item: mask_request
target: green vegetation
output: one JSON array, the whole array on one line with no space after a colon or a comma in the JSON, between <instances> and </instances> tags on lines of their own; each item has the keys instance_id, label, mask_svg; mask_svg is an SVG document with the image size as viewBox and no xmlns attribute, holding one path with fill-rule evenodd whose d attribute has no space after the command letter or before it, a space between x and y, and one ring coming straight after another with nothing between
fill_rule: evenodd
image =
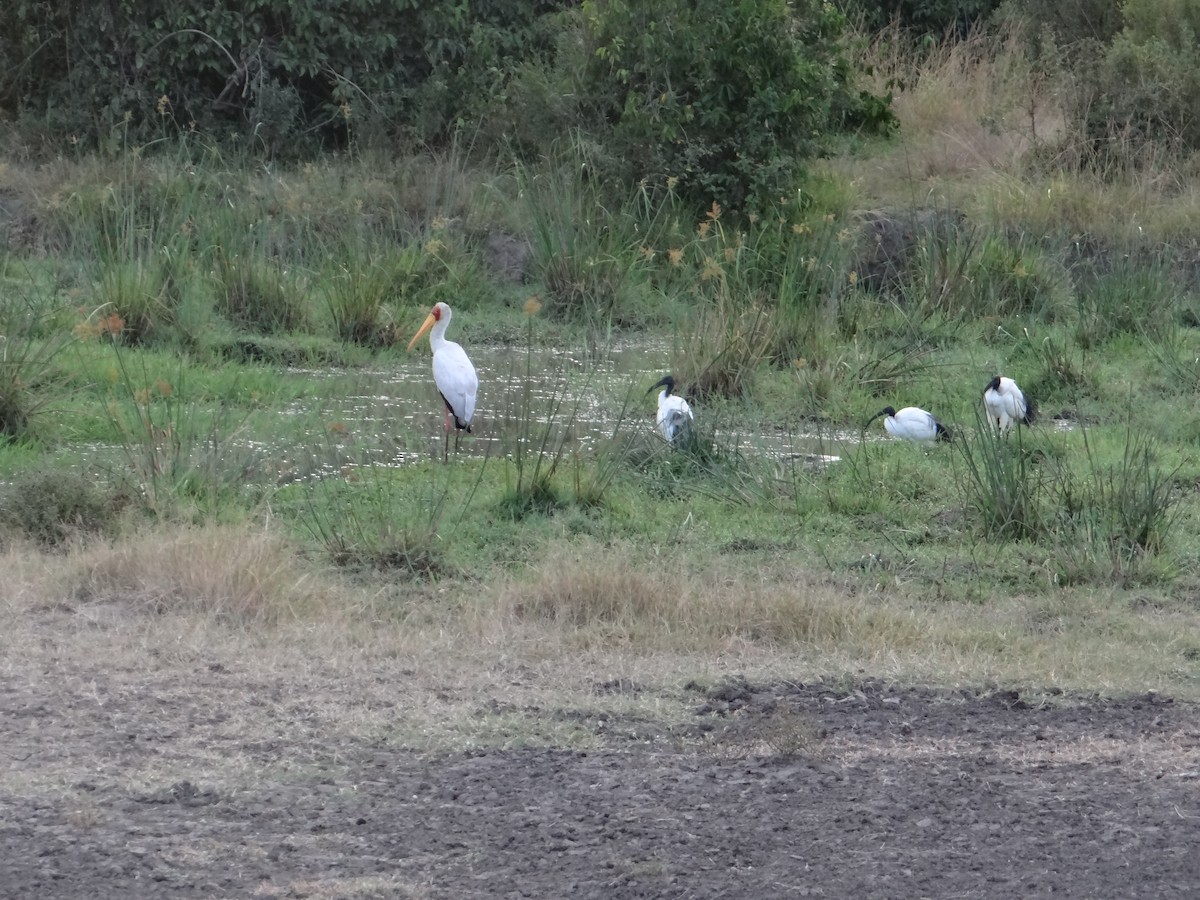
<instances>
[{"instance_id":1,"label":"green vegetation","mask_svg":"<svg viewBox=\"0 0 1200 900\"><path fill-rule=\"evenodd\" d=\"M1116 141L1118 98L1101 132L1080 106L1085 71L1010 25L924 43L890 27L853 44L830 8L716 4L710 17L764 55L744 83L721 74L740 59L683 13L660 19L622 3L585 4L563 16L559 42L588 47L584 108L529 111L520 128L575 121L552 136L515 129L512 147L488 141L488 130L518 107L480 114L479 146L462 137L418 150L343 138L343 152L295 162L267 161L205 130L37 163L13 149L0 168L0 538L7 552L70 560L39 589L212 614L222 622L323 621L351 643L359 626L513 647L527 640L564 654L616 647L639 654L798 654L836 671L862 669L911 678L999 680L1059 688L1200 692L1198 586L1200 324L1191 136ZM441 466L441 410L429 384L427 351L405 353L406 338L434 302L453 305L455 333L481 368L480 421L458 457ZM514 98L550 97L570 48L553 43L531 16L522 46L534 55L495 75ZM955 431L955 443L926 450L862 434L862 422L884 405L927 407ZM1015 378L1044 411L1041 423L1000 437L981 418L983 385L998 371ZM697 408L689 442L673 451L654 436L648 386L669 368ZM482 73L437 65L399 105L410 118ZM1140 15L1112 39L1111 53L1151 53L1154 18ZM820 42L825 54L796 57L774 24L792 14L801 48ZM272 567L261 580L219 572L257 554ZM280 44L273 90L298 89ZM180 548L192 546L214 569L201 579ZM805 133L754 132L746 115ZM638 366L617 362L630 345L644 349ZM713 106L713 121L692 122L700 103Z\"/></svg>"}]
</instances>

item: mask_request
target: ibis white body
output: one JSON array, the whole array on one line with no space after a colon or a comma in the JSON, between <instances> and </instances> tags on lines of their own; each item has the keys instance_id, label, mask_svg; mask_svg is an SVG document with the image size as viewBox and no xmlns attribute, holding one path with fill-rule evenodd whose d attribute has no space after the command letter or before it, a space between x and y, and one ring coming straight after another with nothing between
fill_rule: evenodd
<instances>
[{"instance_id":1,"label":"ibis white body","mask_svg":"<svg viewBox=\"0 0 1200 900\"><path fill-rule=\"evenodd\" d=\"M423 324L408 345L409 349L429 330L433 355L432 366L435 384L445 406L444 429L446 438L444 458L448 455L449 432L453 423L457 451L459 431L471 432L471 424L476 406L478 387L477 373L467 354L458 343L446 340L445 335L452 316L451 308L443 301L435 305Z\"/></svg>"},{"instance_id":2,"label":"ibis white body","mask_svg":"<svg viewBox=\"0 0 1200 900\"><path fill-rule=\"evenodd\" d=\"M695 418L685 398L672 394L675 384L673 377L667 376L650 388L650 392L659 387L665 387L658 395L657 427L664 440L673 443L689 429Z\"/></svg>"},{"instance_id":3,"label":"ibis white body","mask_svg":"<svg viewBox=\"0 0 1200 900\"><path fill-rule=\"evenodd\" d=\"M983 395L985 406L989 420L1001 432L1007 431L1014 423L1031 425L1036 414L1036 404L1026 398L1024 394L1013 379L1002 376L996 376L988 383Z\"/></svg>"},{"instance_id":4,"label":"ibis white body","mask_svg":"<svg viewBox=\"0 0 1200 900\"><path fill-rule=\"evenodd\" d=\"M951 441L950 432L930 413L918 407L906 407L897 411L891 407L885 407L870 420L884 416L884 427L887 433L896 438L931 446L938 441Z\"/></svg>"}]
</instances>

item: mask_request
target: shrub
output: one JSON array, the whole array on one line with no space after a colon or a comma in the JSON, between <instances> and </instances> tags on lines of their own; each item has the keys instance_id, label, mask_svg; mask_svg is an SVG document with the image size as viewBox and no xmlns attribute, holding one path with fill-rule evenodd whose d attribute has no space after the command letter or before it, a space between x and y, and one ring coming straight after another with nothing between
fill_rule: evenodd
<instances>
[{"instance_id":1,"label":"shrub","mask_svg":"<svg viewBox=\"0 0 1200 900\"><path fill-rule=\"evenodd\" d=\"M1090 88L1080 93L1078 114L1083 119L1098 160L1106 166L1140 165L1160 150L1183 151L1200 148L1200 120L1195 116L1194 99L1200 89L1200 50L1195 41L1200 29L1200 7L1186 0L1130 0L1121 6L1125 27L1082 72L1081 79Z\"/></svg>"},{"instance_id":2,"label":"shrub","mask_svg":"<svg viewBox=\"0 0 1200 900\"><path fill-rule=\"evenodd\" d=\"M39 543L51 546L59 545L75 534L102 532L112 524L122 505L119 500L108 495L89 479L75 471L42 469L21 475L5 487L0 497L0 523Z\"/></svg>"},{"instance_id":3,"label":"shrub","mask_svg":"<svg viewBox=\"0 0 1200 900\"><path fill-rule=\"evenodd\" d=\"M9 3L0 7L0 115L10 119L42 117L51 138L75 134L81 143L112 149L196 130L238 140L271 154L292 156L331 142L345 143L358 134L393 135L406 125L423 138L442 138L461 120L469 121L499 98L514 66L553 38L539 21L561 5L551 0L512 0L485 4L436 3L379 4L373 0L346 0L332 5L315 0L267 0L244 7L158 0L119 0L101 4L70 0L60 3Z\"/></svg>"},{"instance_id":4,"label":"shrub","mask_svg":"<svg viewBox=\"0 0 1200 900\"><path fill-rule=\"evenodd\" d=\"M1030 34L1045 34L1060 46L1082 50L1095 46L1096 42L1109 42L1122 28L1121 5L1108 0L1074 0L1071 4L1045 3L1040 0L1007 0L998 7L996 18L1026 22Z\"/></svg>"},{"instance_id":5,"label":"shrub","mask_svg":"<svg viewBox=\"0 0 1200 900\"><path fill-rule=\"evenodd\" d=\"M893 122L887 102L855 92L842 43L845 20L832 5L806 0L792 4L782 0L754 3L731 3L726 0L658 0L652 3L589 0L582 5L594 51L581 78L589 127L628 181L662 184L669 177L679 178L679 191L700 210L714 200L731 209L762 206L793 194L805 161L817 154L828 131L862 125L887 130Z\"/></svg>"}]
</instances>

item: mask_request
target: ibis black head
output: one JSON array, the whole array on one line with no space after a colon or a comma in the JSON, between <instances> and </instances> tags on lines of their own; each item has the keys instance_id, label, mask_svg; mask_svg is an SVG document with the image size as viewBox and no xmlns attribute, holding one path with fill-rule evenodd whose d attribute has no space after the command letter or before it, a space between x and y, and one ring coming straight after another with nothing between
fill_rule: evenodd
<instances>
[{"instance_id":1,"label":"ibis black head","mask_svg":"<svg viewBox=\"0 0 1200 900\"><path fill-rule=\"evenodd\" d=\"M675 387L675 382L674 377L668 374L650 388L646 393L650 393L658 388L665 387L667 396L670 396Z\"/></svg>"},{"instance_id":2,"label":"ibis black head","mask_svg":"<svg viewBox=\"0 0 1200 900\"><path fill-rule=\"evenodd\" d=\"M896 414L896 410L891 406L887 406L870 418L866 424L869 425L878 418L884 416L893 416Z\"/></svg>"},{"instance_id":3,"label":"ibis black head","mask_svg":"<svg viewBox=\"0 0 1200 900\"><path fill-rule=\"evenodd\" d=\"M1001 377L1000 375L996 375L989 381L984 390L984 394L989 390L999 390Z\"/></svg>"}]
</instances>

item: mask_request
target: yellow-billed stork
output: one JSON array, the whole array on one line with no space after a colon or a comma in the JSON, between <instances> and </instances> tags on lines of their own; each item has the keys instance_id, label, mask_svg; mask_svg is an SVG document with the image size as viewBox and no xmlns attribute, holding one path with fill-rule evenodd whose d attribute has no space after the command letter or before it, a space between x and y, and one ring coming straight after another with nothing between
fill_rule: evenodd
<instances>
[{"instance_id":1,"label":"yellow-billed stork","mask_svg":"<svg viewBox=\"0 0 1200 900\"><path fill-rule=\"evenodd\" d=\"M432 367L435 384L446 408L444 419L444 461L448 460L448 445L452 418L455 432L455 446L457 454L461 430L471 434L471 423L476 406L478 383L476 370L462 347L458 343L444 339L452 315L451 309L445 302L439 302L433 308L408 345L409 351L426 332L430 332L430 343L433 353Z\"/></svg>"}]
</instances>

